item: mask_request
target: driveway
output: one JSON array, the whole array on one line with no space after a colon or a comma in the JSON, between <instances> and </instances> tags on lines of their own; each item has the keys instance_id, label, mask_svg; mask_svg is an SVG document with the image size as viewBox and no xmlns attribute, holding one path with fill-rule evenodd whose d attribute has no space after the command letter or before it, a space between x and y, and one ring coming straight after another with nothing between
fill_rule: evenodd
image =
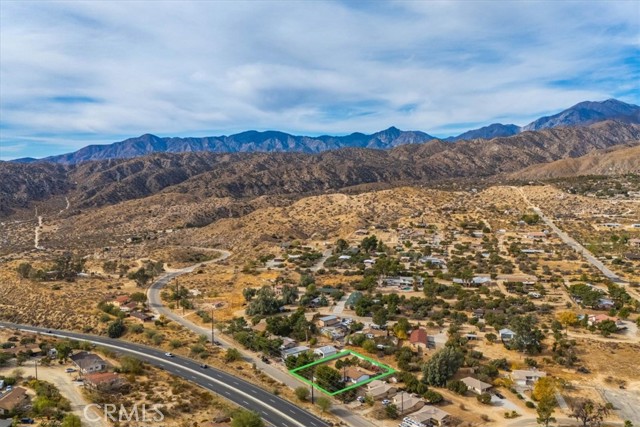
<instances>
[{"instance_id":1,"label":"driveway","mask_svg":"<svg viewBox=\"0 0 640 427\"><path fill-rule=\"evenodd\" d=\"M84 396L82 392L82 383L78 383L73 381L77 373L68 374L63 371L68 366L63 366L47 367L38 365L38 379L49 382L56 386L62 395L70 401L71 408L71 412L80 417L83 426L92 427L109 427L102 419L95 421L84 418L84 408L91 403ZM24 372L26 376L31 376L35 377L35 367L31 361L20 367ZM89 418L98 419L101 415L95 411Z\"/></svg>"}]
</instances>

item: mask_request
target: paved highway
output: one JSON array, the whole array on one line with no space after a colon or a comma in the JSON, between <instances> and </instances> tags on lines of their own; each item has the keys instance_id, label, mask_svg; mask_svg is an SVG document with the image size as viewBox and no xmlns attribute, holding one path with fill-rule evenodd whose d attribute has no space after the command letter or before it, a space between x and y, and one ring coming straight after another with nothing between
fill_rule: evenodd
<instances>
[{"instance_id":1,"label":"paved highway","mask_svg":"<svg viewBox=\"0 0 640 427\"><path fill-rule=\"evenodd\" d=\"M8 328L89 342L134 356L139 359L209 390L231 401L239 406L255 411L269 424L276 427L329 427L328 423L293 404L253 384L214 368L201 368L199 363L190 359L178 356L167 357L162 350L110 338L67 331L57 330L10 323L0 322L0 327Z\"/></svg>"}]
</instances>

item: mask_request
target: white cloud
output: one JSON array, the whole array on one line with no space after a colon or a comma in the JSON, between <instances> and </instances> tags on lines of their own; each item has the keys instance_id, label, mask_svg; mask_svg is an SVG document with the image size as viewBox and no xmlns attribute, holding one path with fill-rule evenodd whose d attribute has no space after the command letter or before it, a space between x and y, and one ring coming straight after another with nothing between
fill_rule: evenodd
<instances>
[{"instance_id":1,"label":"white cloud","mask_svg":"<svg viewBox=\"0 0 640 427\"><path fill-rule=\"evenodd\" d=\"M466 130L471 123L486 124L496 121L523 124L543 113L556 111L586 99L597 100L612 97L638 103L639 5L634 2L343 2L44 2L2 2L0 12L0 141L6 145L23 138L65 140L74 146L121 135L136 135L147 132L170 135L227 133L252 128L317 133L372 132L392 125L442 134Z\"/></svg>"}]
</instances>

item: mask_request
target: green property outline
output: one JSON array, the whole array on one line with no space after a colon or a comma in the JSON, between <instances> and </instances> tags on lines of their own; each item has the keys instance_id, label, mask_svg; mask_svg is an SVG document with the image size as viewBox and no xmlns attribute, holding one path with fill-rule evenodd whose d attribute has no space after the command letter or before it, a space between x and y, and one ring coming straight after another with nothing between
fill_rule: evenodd
<instances>
[{"instance_id":1,"label":"green property outline","mask_svg":"<svg viewBox=\"0 0 640 427\"><path fill-rule=\"evenodd\" d=\"M379 379L397 372L394 368L377 361L352 350L344 350L336 354L320 359L288 371L291 375L318 390L330 396L334 396L356 388L360 387L373 381ZM345 357L351 355L353 355L361 359L366 360L385 371L364 381L362 381L334 392L330 392L321 387L317 384L298 374L297 372L307 368L326 363L335 359Z\"/></svg>"}]
</instances>

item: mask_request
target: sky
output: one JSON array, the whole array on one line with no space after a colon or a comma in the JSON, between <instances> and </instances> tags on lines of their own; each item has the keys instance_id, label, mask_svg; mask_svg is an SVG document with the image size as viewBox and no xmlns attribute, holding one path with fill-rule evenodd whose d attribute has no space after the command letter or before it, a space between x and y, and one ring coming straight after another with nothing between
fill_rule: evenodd
<instances>
[{"instance_id":1,"label":"sky","mask_svg":"<svg viewBox=\"0 0 640 427\"><path fill-rule=\"evenodd\" d=\"M73 151L89 144L105 144L148 133L164 136L214 136L249 130L278 130L303 135L371 133L394 126L404 130L421 130L440 138L496 122L524 125L541 116L555 113L584 100L599 101L612 98L640 105L640 1L294 1L74 1L70 2L1 0L0 5L0 160L51 155Z\"/></svg>"}]
</instances>

